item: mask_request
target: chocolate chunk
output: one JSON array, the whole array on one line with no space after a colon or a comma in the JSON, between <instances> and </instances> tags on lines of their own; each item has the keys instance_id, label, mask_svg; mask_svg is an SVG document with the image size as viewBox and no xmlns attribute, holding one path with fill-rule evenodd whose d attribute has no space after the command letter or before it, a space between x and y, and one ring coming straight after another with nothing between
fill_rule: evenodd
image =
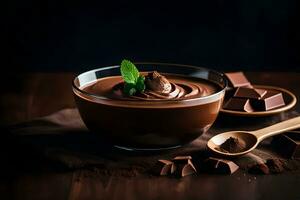
<instances>
[{"instance_id":1,"label":"chocolate chunk","mask_svg":"<svg viewBox=\"0 0 300 200\"><path fill-rule=\"evenodd\" d=\"M258 164L257 164L253 166L249 169L249 173L258 174L269 174L270 172L269 168L266 164L262 163Z\"/></svg>"},{"instance_id":2,"label":"chocolate chunk","mask_svg":"<svg viewBox=\"0 0 300 200\"><path fill-rule=\"evenodd\" d=\"M233 72L229 73L225 73L225 74L229 80L230 84L230 86L235 87L250 87L250 88L252 87L250 83L247 79L243 73L244 72Z\"/></svg>"},{"instance_id":3,"label":"chocolate chunk","mask_svg":"<svg viewBox=\"0 0 300 200\"><path fill-rule=\"evenodd\" d=\"M228 88L230 87L226 88L225 99L227 99L232 98L236 91L236 88Z\"/></svg>"},{"instance_id":4,"label":"chocolate chunk","mask_svg":"<svg viewBox=\"0 0 300 200\"><path fill-rule=\"evenodd\" d=\"M208 172L222 174L231 174L237 171L239 168L235 163L229 160L220 159L211 157L206 160L205 161L204 166L205 164L205 168Z\"/></svg>"},{"instance_id":5,"label":"chocolate chunk","mask_svg":"<svg viewBox=\"0 0 300 200\"><path fill-rule=\"evenodd\" d=\"M175 175L180 176L178 177L183 177L197 173L197 171L195 167L190 159L188 159L186 164L180 163L176 164L176 170Z\"/></svg>"},{"instance_id":6,"label":"chocolate chunk","mask_svg":"<svg viewBox=\"0 0 300 200\"><path fill-rule=\"evenodd\" d=\"M231 110L244 111L248 112L252 112L253 110L253 109L250 103L249 99L241 98L232 98L230 99L229 99L223 107L224 109Z\"/></svg>"},{"instance_id":7,"label":"chocolate chunk","mask_svg":"<svg viewBox=\"0 0 300 200\"><path fill-rule=\"evenodd\" d=\"M238 89L237 87L236 93L235 91L234 97L246 98L253 99L259 99L263 97L267 92L266 90L260 89L249 88L239 87Z\"/></svg>"},{"instance_id":8,"label":"chocolate chunk","mask_svg":"<svg viewBox=\"0 0 300 200\"><path fill-rule=\"evenodd\" d=\"M172 159L174 163L185 163L183 164L189 163L187 162L193 158L190 156L176 156L176 157Z\"/></svg>"},{"instance_id":9,"label":"chocolate chunk","mask_svg":"<svg viewBox=\"0 0 300 200\"><path fill-rule=\"evenodd\" d=\"M169 94L171 91L172 87L169 81L163 76L156 71L155 71L148 74L145 79L146 88L155 92L157 92L163 94Z\"/></svg>"},{"instance_id":10,"label":"chocolate chunk","mask_svg":"<svg viewBox=\"0 0 300 200\"><path fill-rule=\"evenodd\" d=\"M158 160L158 161L154 167L153 166L152 172L157 175L169 175L174 173L176 169L176 167L173 162L172 162L168 160Z\"/></svg>"},{"instance_id":11,"label":"chocolate chunk","mask_svg":"<svg viewBox=\"0 0 300 200\"><path fill-rule=\"evenodd\" d=\"M267 92L261 99L257 100L255 100L251 101L251 105L257 110L265 110L265 111L280 107L285 105L285 104L282 93L281 92L273 91L267 91Z\"/></svg>"},{"instance_id":12,"label":"chocolate chunk","mask_svg":"<svg viewBox=\"0 0 300 200\"><path fill-rule=\"evenodd\" d=\"M273 138L272 145L274 145L274 149L284 156L288 158L290 158L295 159L300 158L300 131L291 131L284 134L279 135Z\"/></svg>"},{"instance_id":13,"label":"chocolate chunk","mask_svg":"<svg viewBox=\"0 0 300 200\"><path fill-rule=\"evenodd\" d=\"M266 164L268 167L271 173L280 173L284 171L283 163L282 163L280 159L268 159L266 162Z\"/></svg>"}]
</instances>

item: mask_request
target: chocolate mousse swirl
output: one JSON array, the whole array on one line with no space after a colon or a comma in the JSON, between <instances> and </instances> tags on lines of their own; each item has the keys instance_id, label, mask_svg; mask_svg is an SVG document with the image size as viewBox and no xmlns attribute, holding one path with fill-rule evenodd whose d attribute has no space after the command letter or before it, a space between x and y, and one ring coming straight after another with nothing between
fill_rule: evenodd
<instances>
[{"instance_id":1,"label":"chocolate mousse swirl","mask_svg":"<svg viewBox=\"0 0 300 200\"><path fill-rule=\"evenodd\" d=\"M190 83L175 83L171 82L171 88L170 92L164 93L162 93L150 90L144 90L146 91L142 93L134 96L132 96L132 98L148 100L153 100L158 99L156 100L169 99L176 99L191 98L199 96L205 96L205 88L203 88L198 85Z\"/></svg>"},{"instance_id":2,"label":"chocolate mousse swirl","mask_svg":"<svg viewBox=\"0 0 300 200\"><path fill-rule=\"evenodd\" d=\"M127 98L139 100L159 100L182 99L188 99L200 97L205 96L210 94L209 88L206 87L202 84L195 82L188 81L177 79L176 80L172 79L170 81L160 74L155 71L148 74L145 79L146 88L144 92L131 96L127 96ZM115 91L115 94L119 94L123 92L119 91L122 86L118 85ZM124 93L122 96L124 97ZM121 95L116 95L119 96Z\"/></svg>"}]
</instances>

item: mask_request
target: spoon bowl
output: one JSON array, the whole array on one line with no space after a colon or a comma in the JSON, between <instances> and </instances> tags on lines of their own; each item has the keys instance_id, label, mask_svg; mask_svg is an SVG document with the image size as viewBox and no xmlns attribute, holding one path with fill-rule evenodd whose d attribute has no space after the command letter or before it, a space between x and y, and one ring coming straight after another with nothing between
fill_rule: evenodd
<instances>
[{"instance_id":1,"label":"spoon bowl","mask_svg":"<svg viewBox=\"0 0 300 200\"><path fill-rule=\"evenodd\" d=\"M258 140L256 136L250 132L238 131L229 131L231 132L227 132L219 134L213 137L208 141L207 146L212 151L225 156L232 156L230 157L236 156L240 156L245 154L249 152L257 146L258 142ZM235 153L225 152L220 150L220 145L224 143L226 140L230 138L230 137L237 138L241 141L244 141L246 145L242 152Z\"/></svg>"},{"instance_id":2,"label":"spoon bowl","mask_svg":"<svg viewBox=\"0 0 300 200\"><path fill-rule=\"evenodd\" d=\"M259 143L266 138L291 130L295 129L300 128L300 116L266 127L255 131L232 131L219 134L213 137L207 142L207 146L209 150L216 154L223 156L232 157L236 157L241 156L251 151L256 148ZM222 151L220 147L226 140L230 138L230 137L238 139L240 141L245 143L245 148L244 148L239 152L230 152Z\"/></svg>"}]
</instances>

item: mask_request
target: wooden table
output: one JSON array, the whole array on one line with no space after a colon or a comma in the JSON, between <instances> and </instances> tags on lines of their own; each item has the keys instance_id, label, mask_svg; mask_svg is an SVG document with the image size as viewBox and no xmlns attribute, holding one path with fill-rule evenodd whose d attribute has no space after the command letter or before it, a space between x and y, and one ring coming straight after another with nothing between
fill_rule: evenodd
<instances>
[{"instance_id":1,"label":"wooden table","mask_svg":"<svg viewBox=\"0 0 300 200\"><path fill-rule=\"evenodd\" d=\"M1 170L0 175L0 199L119 199L300 199L300 193L299 189L300 181L300 172L289 172L279 175L257 176L250 175L239 172L231 176L203 175L192 177L186 177L182 179L173 179L161 177L144 177L140 178L128 177L111 177L107 179L98 179L87 177L81 180L76 179L77 175L84 172L83 170L67 171L59 172L51 170L51 166L46 166L44 170L37 172L22 170L17 171L9 170L7 171ZM8 74L0 80L2 87L2 93L0 99L0 126L10 125L46 115L66 107L74 107L74 103L72 95L71 84L72 79L75 75L72 73L28 73L26 74ZM246 74L253 83L281 86L293 92L299 97L300 95L300 73L284 72L248 72ZM294 109L300 110L300 105L298 102Z\"/></svg>"}]
</instances>

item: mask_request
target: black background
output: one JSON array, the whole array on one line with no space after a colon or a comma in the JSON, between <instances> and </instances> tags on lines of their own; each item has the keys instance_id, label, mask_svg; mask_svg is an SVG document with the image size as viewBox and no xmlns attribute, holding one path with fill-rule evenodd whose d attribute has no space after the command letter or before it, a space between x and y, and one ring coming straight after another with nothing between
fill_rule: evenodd
<instances>
[{"instance_id":1,"label":"black background","mask_svg":"<svg viewBox=\"0 0 300 200\"><path fill-rule=\"evenodd\" d=\"M145 61L190 64L209 67L219 70L244 70L249 71L264 70L299 71L300 65L300 31L298 31L300 16L298 0L207 0L194 3L186 1L173 2L135 1L128 2L122 1L104 1L77 3L73 1L30 1L9 1L4 12L4 35L2 44L5 59L2 63L7 70L38 71L82 71L97 67L118 64L124 57L133 61Z\"/></svg>"}]
</instances>

